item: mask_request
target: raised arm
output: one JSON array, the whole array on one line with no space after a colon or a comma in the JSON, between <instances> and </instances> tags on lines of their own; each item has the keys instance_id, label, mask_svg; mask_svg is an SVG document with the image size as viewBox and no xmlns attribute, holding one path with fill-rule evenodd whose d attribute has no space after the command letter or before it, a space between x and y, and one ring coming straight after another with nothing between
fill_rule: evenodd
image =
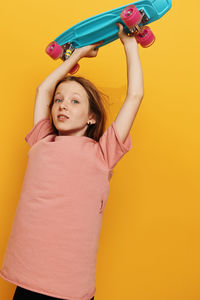
<instances>
[{"instance_id":1,"label":"raised arm","mask_svg":"<svg viewBox=\"0 0 200 300\"><path fill-rule=\"evenodd\" d=\"M127 91L126 98L114 122L119 136L122 142L124 142L129 133L144 95L143 78L142 69L139 56L138 47L136 39L132 36L128 36L127 34L123 32L123 27L119 22L119 32L118 34L123 45L125 50L127 66Z\"/></svg>"},{"instance_id":2,"label":"raised arm","mask_svg":"<svg viewBox=\"0 0 200 300\"><path fill-rule=\"evenodd\" d=\"M49 113L49 106L51 102L55 88L58 82L66 76L67 74L72 68L81 58L86 57L96 57L99 48L95 49L96 47L102 43L103 42L100 42L95 44L75 49L70 58L66 60L53 71L37 88L36 93L34 112L34 125L40 120L43 118L48 117Z\"/></svg>"}]
</instances>

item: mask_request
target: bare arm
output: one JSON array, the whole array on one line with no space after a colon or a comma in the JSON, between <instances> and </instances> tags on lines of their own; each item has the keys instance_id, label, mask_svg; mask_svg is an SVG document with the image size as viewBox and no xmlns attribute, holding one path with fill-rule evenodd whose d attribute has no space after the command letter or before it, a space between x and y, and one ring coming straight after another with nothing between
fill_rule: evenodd
<instances>
[{"instance_id":1,"label":"bare arm","mask_svg":"<svg viewBox=\"0 0 200 300\"><path fill-rule=\"evenodd\" d=\"M84 57L94 57L98 54L98 49L95 50L96 47L102 43L103 42L100 42L93 45L91 45L75 49L70 58L66 60L53 71L37 88L36 93L34 112L34 126L40 119L48 117L49 113L49 106L51 102L55 88L58 82L66 76L66 75L79 60Z\"/></svg>"},{"instance_id":2,"label":"bare arm","mask_svg":"<svg viewBox=\"0 0 200 300\"><path fill-rule=\"evenodd\" d=\"M79 59L79 54L74 52L70 57L68 60L66 60L58 67L37 87L35 100L34 115L33 120L34 118L34 125L42 119L48 117L49 113L49 106L51 102L56 85L71 69L78 61L80 58Z\"/></svg>"},{"instance_id":3,"label":"bare arm","mask_svg":"<svg viewBox=\"0 0 200 300\"><path fill-rule=\"evenodd\" d=\"M66 76L66 75L79 60L84 57L94 57L98 54L98 49L95 50L96 47L102 43L103 42L101 42L94 44L79 48L76 48L70 57L66 60L56 69L39 85L38 89L42 89L47 91L52 94L55 89L57 83Z\"/></svg>"},{"instance_id":4,"label":"bare arm","mask_svg":"<svg viewBox=\"0 0 200 300\"><path fill-rule=\"evenodd\" d=\"M143 98L144 94L143 77L142 67L141 64L139 54L138 46L136 41L134 37L129 37L129 39L133 39L129 45L125 44L124 47L126 56L127 68L127 94L126 99L135 97L138 98Z\"/></svg>"},{"instance_id":5,"label":"bare arm","mask_svg":"<svg viewBox=\"0 0 200 300\"><path fill-rule=\"evenodd\" d=\"M44 90L48 91L49 94L53 94L54 91L57 83L63 78L67 75L67 74L72 68L80 59L80 53L75 51L74 51L71 56L55 69L38 87L38 90Z\"/></svg>"},{"instance_id":6,"label":"bare arm","mask_svg":"<svg viewBox=\"0 0 200 300\"><path fill-rule=\"evenodd\" d=\"M130 131L144 95L143 78L142 69L139 56L138 46L135 37L128 37L123 31L123 27L120 23L119 32L119 36L124 47L125 52L126 56L127 68L127 93L126 98L115 120L116 129L120 137L122 142L124 142L126 138Z\"/></svg>"}]
</instances>

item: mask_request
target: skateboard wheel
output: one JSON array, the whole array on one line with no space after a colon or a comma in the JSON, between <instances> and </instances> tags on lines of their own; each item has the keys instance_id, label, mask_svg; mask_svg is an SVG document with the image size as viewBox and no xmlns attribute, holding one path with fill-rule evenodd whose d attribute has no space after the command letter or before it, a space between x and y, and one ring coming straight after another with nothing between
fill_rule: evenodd
<instances>
[{"instance_id":1,"label":"skateboard wheel","mask_svg":"<svg viewBox=\"0 0 200 300\"><path fill-rule=\"evenodd\" d=\"M138 43L140 43L141 46L145 48L150 46L154 43L155 39L155 37L153 33L149 27L147 26L145 26L141 28L142 30L139 34L135 35L135 37Z\"/></svg>"},{"instance_id":2,"label":"skateboard wheel","mask_svg":"<svg viewBox=\"0 0 200 300\"><path fill-rule=\"evenodd\" d=\"M62 56L63 50L61 46L57 43L54 41L50 43L46 48L46 53L53 59L57 59Z\"/></svg>"},{"instance_id":3,"label":"skateboard wheel","mask_svg":"<svg viewBox=\"0 0 200 300\"><path fill-rule=\"evenodd\" d=\"M130 5L126 7L125 7L121 13L120 16L121 18L124 22L128 28L131 28L135 26L135 25L140 23L142 19L142 16L138 9L137 9L135 5Z\"/></svg>"},{"instance_id":4,"label":"skateboard wheel","mask_svg":"<svg viewBox=\"0 0 200 300\"><path fill-rule=\"evenodd\" d=\"M77 64L68 72L73 75L74 74L79 70L80 66L81 65Z\"/></svg>"}]
</instances>

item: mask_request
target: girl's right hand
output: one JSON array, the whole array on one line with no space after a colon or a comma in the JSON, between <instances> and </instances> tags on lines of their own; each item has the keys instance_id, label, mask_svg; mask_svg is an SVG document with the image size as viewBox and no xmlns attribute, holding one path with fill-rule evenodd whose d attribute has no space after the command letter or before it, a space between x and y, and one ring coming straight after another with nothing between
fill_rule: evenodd
<instances>
[{"instance_id":1,"label":"girl's right hand","mask_svg":"<svg viewBox=\"0 0 200 300\"><path fill-rule=\"evenodd\" d=\"M133 46L134 47L138 48L137 42L134 36L129 35L125 33L123 29L124 29L122 24L120 23L116 23L116 24L118 27L119 28L118 35L121 41L125 48L130 47L131 47L131 50Z\"/></svg>"},{"instance_id":2,"label":"girl's right hand","mask_svg":"<svg viewBox=\"0 0 200 300\"><path fill-rule=\"evenodd\" d=\"M98 53L99 48L97 49L95 49L95 48L103 43L103 41L100 41L100 42L90 45L79 48L77 48L74 50L74 54L75 52L80 58L87 57L96 57Z\"/></svg>"}]
</instances>

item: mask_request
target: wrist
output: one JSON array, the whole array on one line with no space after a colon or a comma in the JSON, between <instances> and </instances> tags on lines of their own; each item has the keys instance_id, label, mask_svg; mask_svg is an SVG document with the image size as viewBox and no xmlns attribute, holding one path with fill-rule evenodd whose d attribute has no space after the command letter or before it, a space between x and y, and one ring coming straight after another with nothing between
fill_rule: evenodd
<instances>
[{"instance_id":1,"label":"wrist","mask_svg":"<svg viewBox=\"0 0 200 300\"><path fill-rule=\"evenodd\" d=\"M133 47L133 46L131 47L127 47L125 48L124 46L125 50L125 54L127 59L133 61L131 60L135 61L134 60L139 58L139 52L138 47Z\"/></svg>"},{"instance_id":2,"label":"wrist","mask_svg":"<svg viewBox=\"0 0 200 300\"><path fill-rule=\"evenodd\" d=\"M83 59L83 55L81 53L80 48L75 48L75 49L72 54L74 58L75 57L77 60L77 61L81 59L82 57Z\"/></svg>"},{"instance_id":3,"label":"wrist","mask_svg":"<svg viewBox=\"0 0 200 300\"><path fill-rule=\"evenodd\" d=\"M132 51L136 49L138 49L138 44L135 38L129 37L129 41L128 39L126 43L124 43L124 47L126 51Z\"/></svg>"}]
</instances>

